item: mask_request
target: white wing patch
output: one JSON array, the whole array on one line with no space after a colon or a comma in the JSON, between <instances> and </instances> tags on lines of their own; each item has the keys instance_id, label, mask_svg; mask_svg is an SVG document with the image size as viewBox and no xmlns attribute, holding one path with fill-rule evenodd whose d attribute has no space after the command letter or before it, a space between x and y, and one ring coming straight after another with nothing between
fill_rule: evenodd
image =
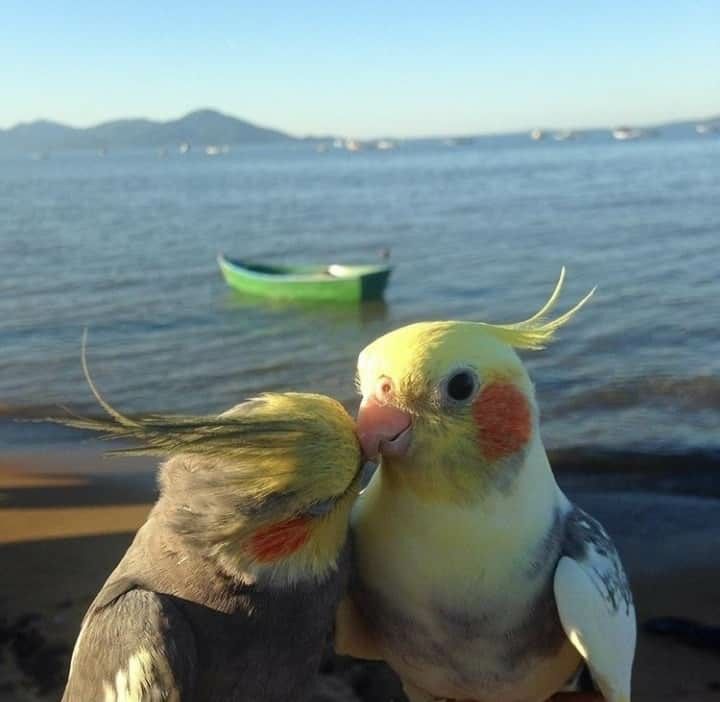
<instances>
[{"instance_id":1,"label":"white wing patch","mask_svg":"<svg viewBox=\"0 0 720 702\"><path fill-rule=\"evenodd\" d=\"M156 699L161 699L162 691L153 684L153 664L150 652L145 649L141 649L129 658L127 668L118 670L115 677L114 686L108 682L103 683L104 698L103 702L149 702Z\"/></svg>"},{"instance_id":2,"label":"white wing patch","mask_svg":"<svg viewBox=\"0 0 720 702\"><path fill-rule=\"evenodd\" d=\"M632 666L636 642L636 628L635 613L627 580L615 548L599 523L576 507L569 516L564 553L557 566L554 581L554 591L560 619L565 633L587 663L594 680L608 702L629 702Z\"/></svg>"}]
</instances>

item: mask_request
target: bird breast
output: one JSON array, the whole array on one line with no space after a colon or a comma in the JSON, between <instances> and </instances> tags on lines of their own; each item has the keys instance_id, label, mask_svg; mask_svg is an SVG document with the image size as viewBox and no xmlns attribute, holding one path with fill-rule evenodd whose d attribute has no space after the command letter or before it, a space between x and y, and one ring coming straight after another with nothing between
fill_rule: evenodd
<instances>
[{"instance_id":1,"label":"bird breast","mask_svg":"<svg viewBox=\"0 0 720 702\"><path fill-rule=\"evenodd\" d=\"M542 700L534 692L551 694L561 688L577 668L581 660L563 632L554 599L552 583L564 536L566 512L564 503L551 504L533 514L532 508L509 518L509 511L486 512L481 523L466 511L442 505L406 503L408 496L390 496L377 486L364 495L355 522L358 573L352 594L360 610L364 614L384 657L403 678L441 698L484 700Z\"/></svg>"}]
</instances>

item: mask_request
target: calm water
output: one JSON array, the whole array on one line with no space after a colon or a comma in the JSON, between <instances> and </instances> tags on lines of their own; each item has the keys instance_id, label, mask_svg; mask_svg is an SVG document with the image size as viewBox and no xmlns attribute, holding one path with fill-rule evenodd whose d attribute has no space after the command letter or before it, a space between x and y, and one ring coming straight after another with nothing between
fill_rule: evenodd
<instances>
[{"instance_id":1,"label":"calm water","mask_svg":"<svg viewBox=\"0 0 720 702\"><path fill-rule=\"evenodd\" d=\"M698 139L620 143L534 143L488 140L457 149L431 143L407 144L391 152L316 153L310 144L239 148L222 157L136 152L52 155L48 160L10 159L0 160L0 401L6 415L47 413L47 405L68 404L86 412L95 408L80 371L79 348L83 326L90 327L89 360L96 380L110 401L123 410L220 411L254 393L269 389L313 389L352 403L355 356L364 345L384 332L413 320L447 318L513 322L530 315L547 297L563 263L569 270L563 301L568 306L596 284L596 298L545 352L526 354L543 410L545 441L552 446L589 445L639 449L720 447L720 140ZM385 304L354 308L283 305L239 296L225 287L214 264L217 251L278 261L371 262L383 246L391 246L394 271ZM0 421L0 446L27 446L59 437L42 425L22 426Z\"/></svg>"}]
</instances>

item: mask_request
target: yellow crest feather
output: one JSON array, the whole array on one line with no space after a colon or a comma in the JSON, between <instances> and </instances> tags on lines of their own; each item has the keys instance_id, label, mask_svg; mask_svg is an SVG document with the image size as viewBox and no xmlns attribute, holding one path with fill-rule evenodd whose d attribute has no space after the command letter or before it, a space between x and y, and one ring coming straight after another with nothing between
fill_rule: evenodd
<instances>
[{"instance_id":1,"label":"yellow crest feather","mask_svg":"<svg viewBox=\"0 0 720 702\"><path fill-rule=\"evenodd\" d=\"M82 338L81 363L86 380L94 396L109 417L84 417L71 414L65 417L47 417L48 421L79 429L99 432L104 439L132 440L138 444L109 452L116 454L169 456L183 453L200 457L237 460L246 468L252 466L264 478L269 474L280 475L279 467L283 465L288 473L297 473L298 464L308 466L307 472L312 476L311 466L344 465L359 466L360 452L353 421L341 404L330 397L308 393L264 393L217 415L175 415L155 413L131 418L114 408L101 394L91 377L87 361L87 329Z\"/></svg>"},{"instance_id":2,"label":"yellow crest feather","mask_svg":"<svg viewBox=\"0 0 720 702\"><path fill-rule=\"evenodd\" d=\"M476 323L498 338L516 348L536 350L543 348L552 338L557 330L569 321L589 300L593 295L596 289L595 287L574 306L569 310L555 319L547 319L548 315L554 308L559 298L565 279L565 267L563 266L558 280L552 293L545 304L531 317L521 322L497 325L485 323Z\"/></svg>"}]
</instances>

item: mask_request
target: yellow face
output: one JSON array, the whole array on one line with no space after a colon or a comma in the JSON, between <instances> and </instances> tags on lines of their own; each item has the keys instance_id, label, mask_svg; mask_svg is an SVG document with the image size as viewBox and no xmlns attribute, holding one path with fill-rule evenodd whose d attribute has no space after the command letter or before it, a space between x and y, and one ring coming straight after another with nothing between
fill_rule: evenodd
<instances>
[{"instance_id":1,"label":"yellow face","mask_svg":"<svg viewBox=\"0 0 720 702\"><path fill-rule=\"evenodd\" d=\"M179 530L201 539L226 570L244 577L249 573L281 584L323 577L333 569L346 539L350 511L360 489L362 458L353 420L338 401L321 395L285 393L264 395L227 411L206 429L187 441L189 452L169 462L162 473L164 493L178 497L181 508L174 512Z\"/></svg>"},{"instance_id":2,"label":"yellow face","mask_svg":"<svg viewBox=\"0 0 720 702\"><path fill-rule=\"evenodd\" d=\"M332 569L345 542L351 509L359 491L362 460L354 423L340 403L326 396L307 394L284 393L266 395L250 409L259 422L281 418L283 431L277 434L271 433L269 445L261 447L257 457L264 455L267 496L258 503L257 521L241 540L245 560L255 569L280 585L310 578L320 579ZM230 553L234 553L234 546L230 544Z\"/></svg>"},{"instance_id":3,"label":"yellow face","mask_svg":"<svg viewBox=\"0 0 720 702\"><path fill-rule=\"evenodd\" d=\"M327 396L305 393L270 393L237 406L220 416L225 419L248 425L248 436L241 440L233 452L226 452L226 470L230 473L235 472L240 486L258 501L267 496L280 507L277 495L284 495L293 509L299 512L307 511L315 504L342 496L357 474L362 461L353 420L339 402Z\"/></svg>"},{"instance_id":4,"label":"yellow face","mask_svg":"<svg viewBox=\"0 0 720 702\"><path fill-rule=\"evenodd\" d=\"M521 462L535 427L534 393L531 382L515 351L483 325L463 322L435 322L409 325L381 337L364 349L358 360L358 377L363 400L358 420L358 433L366 454L380 453L387 478L431 499L471 500L492 485L500 487L510 481L514 466Z\"/></svg>"}]
</instances>

